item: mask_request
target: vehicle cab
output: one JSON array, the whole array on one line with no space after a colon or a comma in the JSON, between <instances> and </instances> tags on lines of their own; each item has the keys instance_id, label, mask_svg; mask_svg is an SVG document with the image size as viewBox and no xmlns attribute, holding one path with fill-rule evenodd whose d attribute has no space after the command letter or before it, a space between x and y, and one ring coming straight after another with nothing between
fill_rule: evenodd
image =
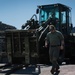
<instances>
[{"instance_id":1,"label":"vehicle cab","mask_svg":"<svg viewBox=\"0 0 75 75\"><path fill-rule=\"evenodd\" d=\"M43 5L38 6L37 14L38 12L39 14L39 24L42 25L42 23L46 22L48 19L49 21L49 24L54 24L57 30L61 31L63 34L70 34L71 30L72 30L72 26L71 15L71 8L65 5L58 3L57 4ZM51 20L49 20L49 19L50 19Z\"/></svg>"}]
</instances>

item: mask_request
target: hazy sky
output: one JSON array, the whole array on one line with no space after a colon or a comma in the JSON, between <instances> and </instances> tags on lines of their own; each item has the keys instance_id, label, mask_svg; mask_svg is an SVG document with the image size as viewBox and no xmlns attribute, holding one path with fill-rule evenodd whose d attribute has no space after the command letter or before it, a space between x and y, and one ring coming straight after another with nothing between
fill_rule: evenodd
<instances>
[{"instance_id":1,"label":"hazy sky","mask_svg":"<svg viewBox=\"0 0 75 75\"><path fill-rule=\"evenodd\" d=\"M0 21L2 21L4 23L15 26L16 28L20 29L22 24L23 24L32 17L32 15L36 13L37 6L39 5L43 5L44 3L44 5L48 4L61 3L66 5L72 8L72 22L74 27L75 25L75 0L0 0Z\"/></svg>"}]
</instances>

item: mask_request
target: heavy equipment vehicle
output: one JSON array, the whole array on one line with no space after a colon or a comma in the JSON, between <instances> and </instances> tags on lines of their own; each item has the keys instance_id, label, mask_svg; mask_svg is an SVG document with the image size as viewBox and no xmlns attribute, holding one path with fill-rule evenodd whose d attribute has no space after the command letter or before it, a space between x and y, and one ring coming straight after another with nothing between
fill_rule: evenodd
<instances>
[{"instance_id":1,"label":"heavy equipment vehicle","mask_svg":"<svg viewBox=\"0 0 75 75\"><path fill-rule=\"evenodd\" d=\"M49 31L48 25L51 24L55 25L56 29L62 32L64 36L65 46L65 50L61 51L60 52L60 60L62 61L63 61L65 60L61 60L64 56L64 59L69 59L70 61L71 62L74 58L75 60L75 37L71 31L72 31L73 27L71 19L71 8L65 5L58 3L55 4L43 5L38 6L37 10L36 10L36 14L35 13L30 19L29 21L28 19L26 23L22 25L22 29L18 30L19 29L15 30L7 30L5 31L6 35L7 48L8 60L11 63L17 63L32 64L41 63L45 64L50 63L49 60L48 48L46 48L44 47L45 39L46 36ZM37 15L36 15L37 14L39 14L39 20L37 19Z\"/></svg>"}]
</instances>

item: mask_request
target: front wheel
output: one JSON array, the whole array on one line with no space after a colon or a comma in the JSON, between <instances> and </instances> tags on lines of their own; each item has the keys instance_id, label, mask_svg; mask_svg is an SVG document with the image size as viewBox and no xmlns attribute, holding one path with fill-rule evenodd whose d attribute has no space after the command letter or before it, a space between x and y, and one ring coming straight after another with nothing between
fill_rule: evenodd
<instances>
[{"instance_id":1,"label":"front wheel","mask_svg":"<svg viewBox=\"0 0 75 75\"><path fill-rule=\"evenodd\" d=\"M60 50L60 52L58 62L61 66L62 64L62 63L64 60L64 50Z\"/></svg>"}]
</instances>

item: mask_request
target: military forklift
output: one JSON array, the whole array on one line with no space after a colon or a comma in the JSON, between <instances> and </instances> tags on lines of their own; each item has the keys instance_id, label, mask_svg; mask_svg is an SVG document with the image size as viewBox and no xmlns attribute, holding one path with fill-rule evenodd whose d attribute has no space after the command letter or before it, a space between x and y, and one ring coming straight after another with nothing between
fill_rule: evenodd
<instances>
[{"instance_id":1,"label":"military forklift","mask_svg":"<svg viewBox=\"0 0 75 75\"><path fill-rule=\"evenodd\" d=\"M46 64L50 63L49 58L49 51L48 53L49 49L44 47L45 39L46 36L49 31L48 25L51 24L55 25L56 29L62 32L64 36L65 40L64 38L65 44L65 50L61 51L60 54L60 60L63 61L67 59L71 62L75 59L75 38L73 34L72 32L71 34L71 32L73 28L71 18L71 8L65 5L59 3L55 4L43 5L38 6L37 10L36 10L36 14L35 13L30 19L29 21L28 19L26 23L22 25L22 29L18 30L7 30L5 31L6 35L7 50L8 62L13 63L30 64L35 64L39 63L42 64ZM37 15L36 15L37 14L39 14L39 20L37 19Z\"/></svg>"}]
</instances>

